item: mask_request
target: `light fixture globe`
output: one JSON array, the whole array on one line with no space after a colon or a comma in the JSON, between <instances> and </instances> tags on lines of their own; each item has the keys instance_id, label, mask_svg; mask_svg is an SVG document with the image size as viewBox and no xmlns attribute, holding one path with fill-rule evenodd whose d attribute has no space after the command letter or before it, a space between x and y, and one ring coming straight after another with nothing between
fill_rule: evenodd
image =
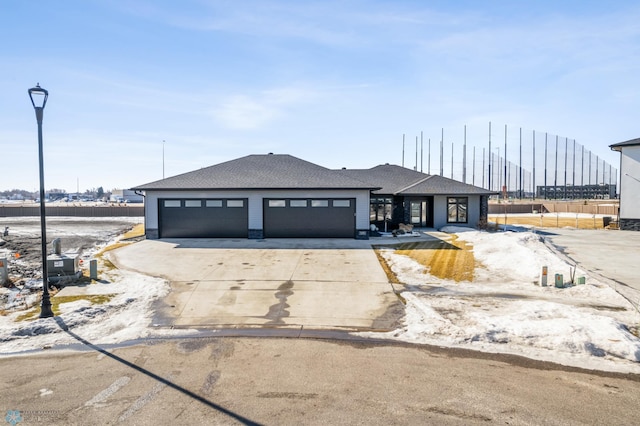
<instances>
[{"instance_id":1,"label":"light fixture globe","mask_svg":"<svg viewBox=\"0 0 640 426\"><path fill-rule=\"evenodd\" d=\"M40 87L39 83L34 87L29 89L28 92L34 109L44 109L47 101L48 95L48 91Z\"/></svg>"}]
</instances>

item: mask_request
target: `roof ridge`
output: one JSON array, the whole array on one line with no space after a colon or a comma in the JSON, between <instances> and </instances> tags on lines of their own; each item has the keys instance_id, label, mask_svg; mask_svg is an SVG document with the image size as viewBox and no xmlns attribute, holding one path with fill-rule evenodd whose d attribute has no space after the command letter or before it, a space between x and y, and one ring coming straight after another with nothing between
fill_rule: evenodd
<instances>
[{"instance_id":1,"label":"roof ridge","mask_svg":"<svg viewBox=\"0 0 640 426\"><path fill-rule=\"evenodd\" d=\"M410 188L422 183L429 179L433 177L435 175L427 175L426 177L415 182L395 192L395 194L401 193L409 189Z\"/></svg>"}]
</instances>

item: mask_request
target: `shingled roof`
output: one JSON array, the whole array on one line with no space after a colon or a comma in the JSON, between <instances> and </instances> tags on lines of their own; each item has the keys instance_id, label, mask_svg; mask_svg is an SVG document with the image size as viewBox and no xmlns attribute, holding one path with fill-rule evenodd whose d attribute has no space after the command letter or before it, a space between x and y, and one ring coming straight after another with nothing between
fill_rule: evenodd
<instances>
[{"instance_id":1,"label":"shingled roof","mask_svg":"<svg viewBox=\"0 0 640 426\"><path fill-rule=\"evenodd\" d=\"M382 188L373 192L373 194L414 195L488 195L497 193L481 188L437 175L432 175L426 174L395 165L386 164L367 169L341 170L349 175L367 182L373 183Z\"/></svg>"},{"instance_id":2,"label":"shingled roof","mask_svg":"<svg viewBox=\"0 0 640 426\"><path fill-rule=\"evenodd\" d=\"M137 186L132 190L198 190L269 189L377 189L378 185L367 183L345 174L340 170L332 170L300 159L290 155L272 154L265 155L251 155L157 181Z\"/></svg>"},{"instance_id":3,"label":"shingled roof","mask_svg":"<svg viewBox=\"0 0 640 426\"><path fill-rule=\"evenodd\" d=\"M617 151L621 151L621 148L625 146L635 146L640 145L640 138L630 140L610 145L610 149Z\"/></svg>"}]
</instances>

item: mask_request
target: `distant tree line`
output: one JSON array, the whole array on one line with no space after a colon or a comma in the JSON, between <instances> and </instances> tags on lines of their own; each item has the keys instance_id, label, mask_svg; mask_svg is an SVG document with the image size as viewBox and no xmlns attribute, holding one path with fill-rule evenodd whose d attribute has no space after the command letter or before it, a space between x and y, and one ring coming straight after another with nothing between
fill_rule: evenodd
<instances>
[{"instance_id":1,"label":"distant tree line","mask_svg":"<svg viewBox=\"0 0 640 426\"><path fill-rule=\"evenodd\" d=\"M39 198L39 191L30 191L19 189L12 189L10 190L0 190L0 199L17 200L35 200ZM101 187L88 189L83 193L77 194L79 197L96 200L100 200L106 197L109 197L110 193L105 192L102 186ZM53 188L46 191L47 194L70 194L64 189Z\"/></svg>"}]
</instances>

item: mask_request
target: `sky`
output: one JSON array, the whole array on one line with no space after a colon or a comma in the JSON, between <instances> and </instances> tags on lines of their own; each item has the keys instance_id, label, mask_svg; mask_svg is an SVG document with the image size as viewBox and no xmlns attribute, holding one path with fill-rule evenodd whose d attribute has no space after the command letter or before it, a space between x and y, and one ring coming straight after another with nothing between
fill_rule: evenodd
<instances>
[{"instance_id":1,"label":"sky","mask_svg":"<svg viewBox=\"0 0 640 426\"><path fill-rule=\"evenodd\" d=\"M488 122L493 123L491 138L503 141L505 126L509 127L509 140L536 131L573 140L616 168L620 158L608 145L638 137L636 112L640 109L640 51L640 3L633 1L364 1L360 0L286 1L282 0L246 1L69 0L54 2L6 0L0 6L0 189L39 189L37 123L26 91L38 83L50 92L43 116L45 189L75 190L129 188L251 154L289 154L329 168L368 168L382 163L403 164L403 134L406 138L406 166L438 172L436 147L443 136L447 168L459 169L465 124L467 128L467 146L488 149ZM434 145L430 165L427 154L417 160L415 139L422 134L423 151L430 139ZM509 151L508 161L515 161L516 151Z\"/></svg>"}]
</instances>

